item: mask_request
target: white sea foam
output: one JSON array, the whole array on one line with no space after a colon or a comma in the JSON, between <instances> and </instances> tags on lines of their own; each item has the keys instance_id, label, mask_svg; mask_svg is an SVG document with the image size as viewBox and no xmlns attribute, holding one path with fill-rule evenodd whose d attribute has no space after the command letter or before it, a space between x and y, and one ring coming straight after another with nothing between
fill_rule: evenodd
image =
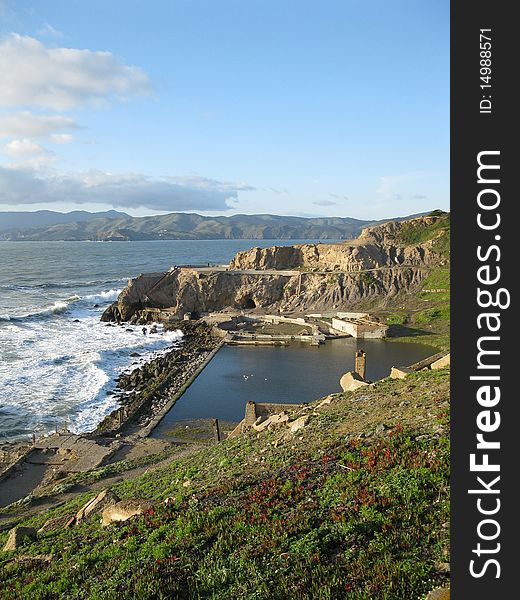
<instances>
[{"instance_id":1,"label":"white sea foam","mask_svg":"<svg viewBox=\"0 0 520 600\"><path fill-rule=\"evenodd\" d=\"M112 289L110 290L101 292L100 294L95 294L84 296L84 300L95 302L111 302L116 300L122 290L120 289Z\"/></svg>"},{"instance_id":2,"label":"white sea foam","mask_svg":"<svg viewBox=\"0 0 520 600\"><path fill-rule=\"evenodd\" d=\"M62 314L71 309L73 304L79 309L96 304L108 303L117 299L122 290L120 289L111 289L107 291L103 291L97 294L91 294L83 297L77 294L73 294L62 300L55 301L52 305L37 309L21 314L8 314L0 315L0 320L7 321L11 320L16 321L21 321L29 319L39 319L51 316Z\"/></svg>"},{"instance_id":3,"label":"white sea foam","mask_svg":"<svg viewBox=\"0 0 520 600\"><path fill-rule=\"evenodd\" d=\"M115 387L115 378L137 360L131 353L139 353L138 363L146 362L155 355L166 351L182 338L182 332L163 332L162 327L157 325L157 332L143 335L142 327L122 326L110 326L99 321L100 309L88 312L76 319L80 312L76 311L61 319L28 319L17 325L12 321L0 328L0 405L5 412L19 416L22 429L26 434L33 431L40 435L56 425L67 424L70 430L80 433L91 430L118 405L116 399L107 392ZM59 301L46 310L59 311L66 310L69 304ZM107 292L104 297L111 297ZM2 425L0 413L0 430Z\"/></svg>"}]
</instances>

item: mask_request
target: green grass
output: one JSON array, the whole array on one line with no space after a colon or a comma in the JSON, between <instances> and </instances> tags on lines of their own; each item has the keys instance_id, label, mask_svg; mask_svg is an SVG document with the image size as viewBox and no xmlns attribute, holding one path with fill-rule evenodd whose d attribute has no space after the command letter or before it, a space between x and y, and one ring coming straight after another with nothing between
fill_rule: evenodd
<instances>
[{"instance_id":1,"label":"green grass","mask_svg":"<svg viewBox=\"0 0 520 600\"><path fill-rule=\"evenodd\" d=\"M437 321L445 322L449 322L450 316L450 309L449 305L445 306L439 306L422 311L416 314L413 320L414 323L419 325L430 324Z\"/></svg>"},{"instance_id":2,"label":"green grass","mask_svg":"<svg viewBox=\"0 0 520 600\"><path fill-rule=\"evenodd\" d=\"M387 325L403 325L407 322L408 318L407 314L403 312L399 312L401 313L394 313L387 315L385 320Z\"/></svg>"},{"instance_id":3,"label":"green grass","mask_svg":"<svg viewBox=\"0 0 520 600\"><path fill-rule=\"evenodd\" d=\"M422 289L450 289L450 270L449 266L447 267L440 267L433 269L429 275L424 281L422 285Z\"/></svg>"},{"instance_id":4,"label":"green grass","mask_svg":"<svg viewBox=\"0 0 520 600\"><path fill-rule=\"evenodd\" d=\"M412 220L403 224L396 238L396 242L405 245L416 245L423 244L430 240L435 240L434 245L434 249L443 256L449 257L450 249L450 214L445 214L439 217L432 223L426 223L421 220Z\"/></svg>"},{"instance_id":5,"label":"green grass","mask_svg":"<svg viewBox=\"0 0 520 600\"><path fill-rule=\"evenodd\" d=\"M331 599L373 600L422 598L431 588L446 582L437 565L448 560L449 512L449 373L445 370L417 373L401 381L386 380L356 393L336 394L332 404L311 415L309 424L296 435L279 430L247 434L201 450L112 487L120 496L155 500L155 507L142 517L104 530L95 517L72 529L49 531L13 555L53 554L54 558L47 566L5 560L11 556L0 555L0 597L30 599L79 598L106 599L132 598L298 600ZM72 514L93 492L52 510L28 519L24 523L38 527L49 517ZM174 501L167 506L162 501L168 496ZM0 535L3 545L6 533Z\"/></svg>"}]
</instances>

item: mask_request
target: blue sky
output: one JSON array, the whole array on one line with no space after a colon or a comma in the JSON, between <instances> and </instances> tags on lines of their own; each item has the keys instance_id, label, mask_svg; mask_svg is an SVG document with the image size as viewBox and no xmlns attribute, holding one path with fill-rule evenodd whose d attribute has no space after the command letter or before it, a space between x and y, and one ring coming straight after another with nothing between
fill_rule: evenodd
<instances>
[{"instance_id":1,"label":"blue sky","mask_svg":"<svg viewBox=\"0 0 520 600\"><path fill-rule=\"evenodd\" d=\"M449 207L449 2L445 0L185 0L151 1L0 0L0 210L72 209L101 210L114 207L136 215L184 210L208 214L263 213L383 218Z\"/></svg>"}]
</instances>

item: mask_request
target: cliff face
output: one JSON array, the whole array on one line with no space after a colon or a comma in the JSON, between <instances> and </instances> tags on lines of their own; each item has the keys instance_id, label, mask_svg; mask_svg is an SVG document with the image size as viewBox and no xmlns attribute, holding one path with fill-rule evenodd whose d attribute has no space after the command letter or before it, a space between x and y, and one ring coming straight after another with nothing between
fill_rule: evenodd
<instances>
[{"instance_id":1,"label":"cliff face","mask_svg":"<svg viewBox=\"0 0 520 600\"><path fill-rule=\"evenodd\" d=\"M439 256L434 249L435 238L419 244L405 244L399 239L403 231L403 222L392 221L381 225L364 229L359 238L336 244L308 244L286 247L276 246L264 249L254 248L237 254L230 264L231 269L248 269L265 270L291 268L296 268L325 271L356 271L386 267L407 266L413 267L422 266L429 266L439 261ZM415 223L419 226L428 227L434 225L441 217L422 217L405 223Z\"/></svg>"},{"instance_id":2,"label":"cliff face","mask_svg":"<svg viewBox=\"0 0 520 600\"><path fill-rule=\"evenodd\" d=\"M362 300L379 297L391 298L402 291L419 287L428 272L425 268L400 268L364 273L341 273L327 274L319 273L283 274L267 273L247 274L236 271L199 272L191 269L176 269L162 276L141 276L131 280L116 302L105 311L102 319L127 321L144 308L167 308L171 317L180 318L187 312L202 313L228 309L262 309L287 311L329 309L347 309Z\"/></svg>"},{"instance_id":3,"label":"cliff face","mask_svg":"<svg viewBox=\"0 0 520 600\"><path fill-rule=\"evenodd\" d=\"M348 310L363 300L378 299L382 304L402 292L412 292L418 289L432 267L443 262L444 258L438 251L437 238L443 234L445 217L425 217L402 223L392 222L364 230L358 239L339 244L310 244L262 249L256 248L237 254L230 264L229 270L173 269L167 273L143 275L131 280L116 302L103 315L104 320L127 320L140 317L142 309L150 308L167 309L170 316L180 319L186 312L203 313L228 309L263 309L271 311Z\"/></svg>"}]
</instances>

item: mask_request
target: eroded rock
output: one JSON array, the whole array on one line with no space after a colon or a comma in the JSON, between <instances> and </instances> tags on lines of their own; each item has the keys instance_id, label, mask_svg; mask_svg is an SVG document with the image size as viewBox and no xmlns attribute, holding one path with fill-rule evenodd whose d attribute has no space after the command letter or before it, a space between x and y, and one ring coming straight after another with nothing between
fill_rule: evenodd
<instances>
[{"instance_id":1,"label":"eroded rock","mask_svg":"<svg viewBox=\"0 0 520 600\"><path fill-rule=\"evenodd\" d=\"M6 543L3 549L5 551L12 551L17 549L23 545L27 541L33 541L37 539L37 534L36 530L32 527L16 526L9 531L9 535Z\"/></svg>"},{"instance_id":2,"label":"eroded rock","mask_svg":"<svg viewBox=\"0 0 520 600\"><path fill-rule=\"evenodd\" d=\"M353 371L349 371L342 376L340 380L340 384L344 392L353 391L361 387L369 385L359 374Z\"/></svg>"},{"instance_id":3,"label":"eroded rock","mask_svg":"<svg viewBox=\"0 0 520 600\"><path fill-rule=\"evenodd\" d=\"M152 504L146 500L131 499L127 500L122 500L112 505L105 508L102 513L102 526L105 527L117 522L123 522L134 517L141 515L152 508Z\"/></svg>"}]
</instances>

